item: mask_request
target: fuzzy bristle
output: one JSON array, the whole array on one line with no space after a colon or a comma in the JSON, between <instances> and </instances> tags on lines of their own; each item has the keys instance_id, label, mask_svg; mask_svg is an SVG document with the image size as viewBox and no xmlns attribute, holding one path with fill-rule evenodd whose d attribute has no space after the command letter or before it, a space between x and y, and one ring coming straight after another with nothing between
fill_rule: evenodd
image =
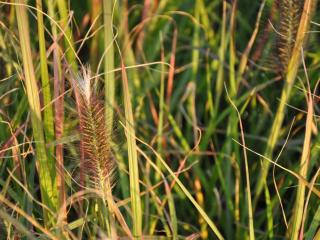
<instances>
[{"instance_id":1,"label":"fuzzy bristle","mask_svg":"<svg viewBox=\"0 0 320 240\"><path fill-rule=\"evenodd\" d=\"M303 9L303 1L299 0L277 0L277 3L279 11L279 19L277 43L277 48L278 56L280 67L279 71L284 74L287 70L288 64L290 60L294 46L297 33L301 16Z\"/></svg>"},{"instance_id":2,"label":"fuzzy bristle","mask_svg":"<svg viewBox=\"0 0 320 240\"><path fill-rule=\"evenodd\" d=\"M91 73L88 67L83 67L82 70L81 74L79 74L75 77L74 82L79 91L79 92L86 102L90 102L91 94Z\"/></svg>"}]
</instances>

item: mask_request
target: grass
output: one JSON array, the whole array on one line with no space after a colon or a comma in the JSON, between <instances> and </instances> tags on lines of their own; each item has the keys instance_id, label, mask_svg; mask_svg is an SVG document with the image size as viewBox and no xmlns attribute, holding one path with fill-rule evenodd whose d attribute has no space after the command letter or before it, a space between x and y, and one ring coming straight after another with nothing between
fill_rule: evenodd
<instances>
[{"instance_id":1,"label":"grass","mask_svg":"<svg viewBox=\"0 0 320 240\"><path fill-rule=\"evenodd\" d=\"M45 145L44 128L42 124L42 120L39 95L38 94L39 90L37 86L36 78L32 62L32 57L29 34L28 18L26 8L22 6L16 6L17 23L19 30L19 38L21 43L22 57L26 88L30 110L31 116L32 127L35 143L36 141L36 150L38 162L38 168L41 192L41 196L44 204L54 212L57 208L57 197L56 176L54 160L50 157L48 155ZM44 209L44 221L46 226L52 226L53 222L52 217L49 212ZM52 138L52 129L48 125L46 126L48 139ZM50 121L49 116L47 116L46 120ZM47 102L48 98L46 98Z\"/></svg>"},{"instance_id":2,"label":"grass","mask_svg":"<svg viewBox=\"0 0 320 240\"><path fill-rule=\"evenodd\" d=\"M0 1L0 107L0 239L288 239L320 239L319 183L319 119L318 94L320 57L319 34L319 13L316 0L210 1L205 0L167 1L114 1L100 0L76 2L63 0Z\"/></svg>"},{"instance_id":3,"label":"grass","mask_svg":"<svg viewBox=\"0 0 320 240\"><path fill-rule=\"evenodd\" d=\"M126 132L128 147L128 157L130 185L131 206L132 210L133 224L133 235L138 238L142 236L142 214L140 194L139 176L138 163L137 148L136 144L134 124L133 113L131 103L131 97L128 84L128 80L126 72L123 61L121 59L122 79L123 93L124 97L125 111L126 126L127 132Z\"/></svg>"}]
</instances>

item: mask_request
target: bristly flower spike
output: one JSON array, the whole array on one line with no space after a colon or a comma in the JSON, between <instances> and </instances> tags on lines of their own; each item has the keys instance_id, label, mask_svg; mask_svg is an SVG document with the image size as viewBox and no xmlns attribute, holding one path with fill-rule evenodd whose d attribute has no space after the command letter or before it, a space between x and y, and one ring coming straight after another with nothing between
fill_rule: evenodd
<instances>
[{"instance_id":1,"label":"bristly flower spike","mask_svg":"<svg viewBox=\"0 0 320 240\"><path fill-rule=\"evenodd\" d=\"M88 68L83 68L82 73L77 75L75 85L81 97L80 118L82 128L80 133L83 144L83 148L85 155L84 170L89 178L100 190L104 191L112 186L112 177L116 164L112 153L110 136L107 136L105 123L106 124L104 112L104 107L102 103L95 94L91 91L91 75Z\"/></svg>"},{"instance_id":2,"label":"bristly flower spike","mask_svg":"<svg viewBox=\"0 0 320 240\"><path fill-rule=\"evenodd\" d=\"M114 214L124 230L129 237L133 237L120 211L114 202L112 195L112 188L114 184L114 174L116 163L112 150L111 143L111 136L108 136L106 128L105 113L104 105L101 100L99 100L95 92L92 92L91 83L91 74L88 67L83 67L81 73L73 77L73 84L80 99L79 115L81 128L80 129L80 134L85 158L82 166L85 174L93 185L95 189L100 191L104 201L108 206L109 211L110 235L111 239L116 239L117 237L116 229L114 219Z\"/></svg>"}]
</instances>

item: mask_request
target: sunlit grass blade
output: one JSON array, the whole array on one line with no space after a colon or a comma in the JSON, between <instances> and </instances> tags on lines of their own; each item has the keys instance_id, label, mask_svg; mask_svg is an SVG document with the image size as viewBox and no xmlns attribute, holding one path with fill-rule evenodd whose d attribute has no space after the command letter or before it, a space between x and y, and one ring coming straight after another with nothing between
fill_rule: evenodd
<instances>
[{"instance_id":1,"label":"sunlit grass blade","mask_svg":"<svg viewBox=\"0 0 320 240\"><path fill-rule=\"evenodd\" d=\"M111 133L113 124L113 112L115 97L115 78L113 70L114 70L114 61L113 32L112 13L114 2L113 4L113 0L103 0L103 9L104 31L104 47L108 50L105 56L104 62L105 92L105 112L107 122L106 126L107 135Z\"/></svg>"},{"instance_id":2,"label":"sunlit grass blade","mask_svg":"<svg viewBox=\"0 0 320 240\"><path fill-rule=\"evenodd\" d=\"M38 31L39 41L40 59L41 81L42 85L43 105L45 107L43 115L43 122L46 142L49 143L54 140L54 133L53 114L52 105L50 104L51 100L51 88L49 78L47 59L46 52L46 45L44 31L44 25L42 11L42 0L36 0L37 8L37 15ZM48 158L52 158L54 155L54 148L50 147L48 150ZM52 161L54 160L49 160Z\"/></svg>"},{"instance_id":3,"label":"sunlit grass blade","mask_svg":"<svg viewBox=\"0 0 320 240\"><path fill-rule=\"evenodd\" d=\"M73 71L77 71L77 60L76 62L77 56L75 55L74 48L74 40L71 29L70 28L68 24L68 15L69 17L67 5L65 0L56 0L57 4L61 18L61 22L62 28L64 31L65 36L64 37L65 46L66 52L66 56L69 64L70 64Z\"/></svg>"},{"instance_id":4,"label":"sunlit grass blade","mask_svg":"<svg viewBox=\"0 0 320 240\"><path fill-rule=\"evenodd\" d=\"M129 174L130 180L130 186L131 204L133 219L133 233L134 237L139 238L142 236L142 212L140 194L139 178L138 159L136 146L136 142L133 115L131 101L127 76L123 61L121 61L122 75L122 85L123 89L125 110L126 126L128 133L126 133L128 149Z\"/></svg>"},{"instance_id":5,"label":"sunlit grass blade","mask_svg":"<svg viewBox=\"0 0 320 240\"><path fill-rule=\"evenodd\" d=\"M47 157L47 151L45 145L44 131L40 107L39 91L37 85L33 64L30 42L28 18L25 6L17 5L16 10L19 33L19 37L21 46L23 65L24 74L27 93L30 110L33 134L36 142L36 156L38 164L38 169L41 193L43 203L54 211L57 209L57 198L56 179L55 164L52 159ZM49 226L54 224L53 216L50 216L46 210L44 210L45 224ZM17 0L16 3L25 3L21 0Z\"/></svg>"},{"instance_id":6,"label":"sunlit grass blade","mask_svg":"<svg viewBox=\"0 0 320 240\"><path fill-rule=\"evenodd\" d=\"M312 133L313 115L313 99L311 95L310 84L309 86L309 81L305 64L303 59L304 68L308 83L308 94L307 98L308 106L306 123L305 128L305 134L303 148L300 162L300 166L299 173L303 178L307 178L308 174L310 160L311 140ZM293 222L291 227L289 227L289 231L291 231L291 239L293 240L298 239L299 234L301 227L303 215L304 208L305 196L306 187L300 180L299 182L296 198L294 211L293 213L292 220ZM304 56L302 53L302 57Z\"/></svg>"}]
</instances>

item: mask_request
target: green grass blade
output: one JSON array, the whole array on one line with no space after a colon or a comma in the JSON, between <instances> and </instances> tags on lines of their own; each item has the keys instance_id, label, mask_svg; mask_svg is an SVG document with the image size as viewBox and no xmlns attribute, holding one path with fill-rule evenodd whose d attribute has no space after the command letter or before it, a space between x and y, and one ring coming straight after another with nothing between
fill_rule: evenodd
<instances>
[{"instance_id":1,"label":"green grass blade","mask_svg":"<svg viewBox=\"0 0 320 240\"><path fill-rule=\"evenodd\" d=\"M128 150L129 173L130 179L130 187L131 203L133 218L133 233L134 237L139 238L142 236L142 214L140 194L138 161L137 152L135 133L133 114L132 109L128 81L124 65L122 61L122 79L125 109L126 127L128 129L128 133L126 133L127 138Z\"/></svg>"},{"instance_id":2,"label":"green grass blade","mask_svg":"<svg viewBox=\"0 0 320 240\"><path fill-rule=\"evenodd\" d=\"M25 82L30 110L33 135L36 142L36 156L38 163L38 169L41 193L43 203L53 210L55 211L57 207L57 193L55 177L56 177L55 168L55 163L48 158L46 151L43 124L41 114L37 83L34 70L30 42L28 18L25 5L16 5L16 11L22 55ZM44 209L45 224L48 226L53 224L52 216ZM17 0L16 3L25 3L21 0Z\"/></svg>"},{"instance_id":3,"label":"green grass blade","mask_svg":"<svg viewBox=\"0 0 320 240\"><path fill-rule=\"evenodd\" d=\"M320 226L320 205L316 211L310 226L308 230L305 235L305 239L308 240L312 240Z\"/></svg>"},{"instance_id":4,"label":"green grass blade","mask_svg":"<svg viewBox=\"0 0 320 240\"><path fill-rule=\"evenodd\" d=\"M61 24L64 31L65 36L64 39L66 51L66 55L68 62L71 66L73 71L77 71L77 60L76 62L77 57L74 51L74 41L71 29L68 25L68 10L67 5L65 0L57 0L57 4L61 18Z\"/></svg>"},{"instance_id":5,"label":"green grass blade","mask_svg":"<svg viewBox=\"0 0 320 240\"><path fill-rule=\"evenodd\" d=\"M115 93L115 79L113 69L114 71L114 58L113 35L112 11L113 7L113 0L103 0L104 32L104 47L108 50L105 56L104 62L105 82L105 109L106 121L107 121L106 125L107 129L106 130L108 135L111 135L113 120L113 113Z\"/></svg>"},{"instance_id":6,"label":"green grass blade","mask_svg":"<svg viewBox=\"0 0 320 240\"><path fill-rule=\"evenodd\" d=\"M44 122L43 120L46 142L49 143L54 140L54 131L53 116L53 112L51 102L51 94L49 77L48 70L46 51L45 40L44 29L44 25L42 11L42 0L37 0L36 2L38 11L37 12L38 33L39 39L40 61L41 78L42 82L43 104L45 106L44 111ZM48 159L54 155L54 148L48 148Z\"/></svg>"},{"instance_id":7,"label":"green grass blade","mask_svg":"<svg viewBox=\"0 0 320 240\"><path fill-rule=\"evenodd\" d=\"M225 73L224 75L225 68L224 70L225 58L225 53L227 45L227 33L226 29L227 19L227 1L223 0L222 16L221 31L221 37L219 51L219 62L217 75L217 79L215 89L215 104L214 109L215 113L217 113L219 108L221 95L222 95L224 78Z\"/></svg>"}]
</instances>

